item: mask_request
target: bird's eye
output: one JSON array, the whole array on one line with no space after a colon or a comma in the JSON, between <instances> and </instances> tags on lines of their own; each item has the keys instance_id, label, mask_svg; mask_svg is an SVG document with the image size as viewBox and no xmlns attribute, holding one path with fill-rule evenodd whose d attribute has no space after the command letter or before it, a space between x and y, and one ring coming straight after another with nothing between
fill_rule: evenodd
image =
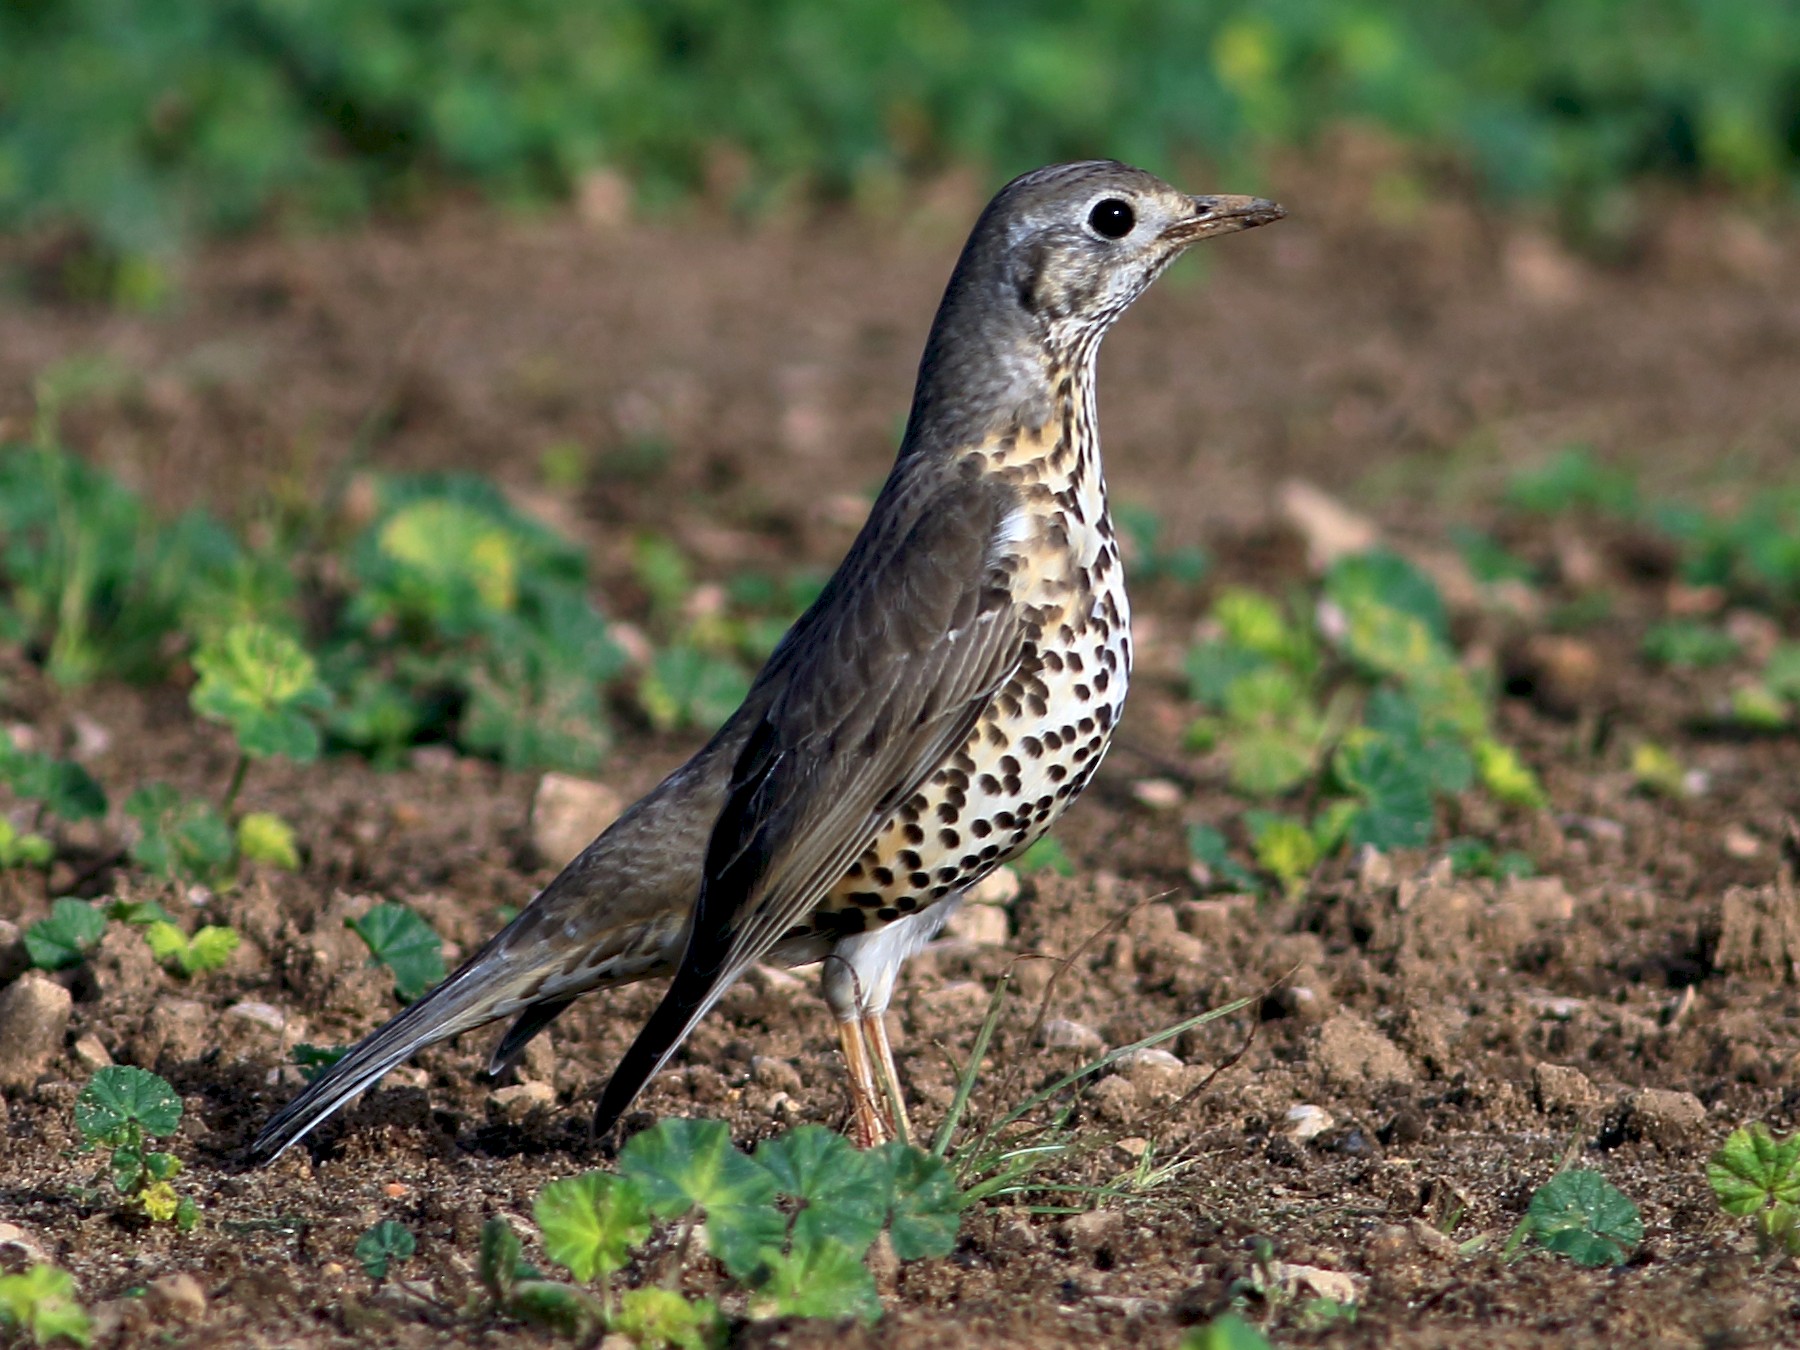
<instances>
[{"instance_id":1,"label":"bird's eye","mask_svg":"<svg viewBox=\"0 0 1800 1350\"><path fill-rule=\"evenodd\" d=\"M1088 223L1095 232L1107 239L1121 239L1133 229L1135 222L1135 215L1130 205L1122 199L1108 198L1100 201L1091 210Z\"/></svg>"}]
</instances>

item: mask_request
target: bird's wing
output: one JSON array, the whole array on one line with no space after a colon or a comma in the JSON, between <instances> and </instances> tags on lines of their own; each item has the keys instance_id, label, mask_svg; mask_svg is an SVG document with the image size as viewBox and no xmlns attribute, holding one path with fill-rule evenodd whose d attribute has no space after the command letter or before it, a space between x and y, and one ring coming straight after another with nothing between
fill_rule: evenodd
<instances>
[{"instance_id":1,"label":"bird's wing","mask_svg":"<svg viewBox=\"0 0 1800 1350\"><path fill-rule=\"evenodd\" d=\"M1017 501L1010 487L959 475L923 488L885 492L867 529L823 595L774 654L745 713L752 719L707 849L705 868L680 967L663 1001L617 1068L596 1109L596 1130L608 1130L728 986L809 912L874 838L877 830L968 737L982 711L1017 666L1022 639L1011 595L1006 537Z\"/></svg>"}]
</instances>

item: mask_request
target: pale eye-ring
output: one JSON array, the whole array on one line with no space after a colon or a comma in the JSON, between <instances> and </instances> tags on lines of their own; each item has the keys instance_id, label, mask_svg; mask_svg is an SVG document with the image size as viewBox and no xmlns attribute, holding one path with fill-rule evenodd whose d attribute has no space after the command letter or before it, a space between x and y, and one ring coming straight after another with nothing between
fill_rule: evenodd
<instances>
[{"instance_id":1,"label":"pale eye-ring","mask_svg":"<svg viewBox=\"0 0 1800 1350\"><path fill-rule=\"evenodd\" d=\"M1094 205L1089 214L1088 223L1095 232L1104 238L1114 240L1120 239L1130 233L1136 222L1135 214L1130 204L1120 198L1105 198Z\"/></svg>"}]
</instances>

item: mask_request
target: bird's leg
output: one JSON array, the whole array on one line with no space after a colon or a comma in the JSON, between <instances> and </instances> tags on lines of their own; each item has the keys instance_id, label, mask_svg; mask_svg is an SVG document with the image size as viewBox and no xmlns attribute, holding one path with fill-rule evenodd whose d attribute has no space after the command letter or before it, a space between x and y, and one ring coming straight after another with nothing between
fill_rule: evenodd
<instances>
[{"instance_id":1,"label":"bird's leg","mask_svg":"<svg viewBox=\"0 0 1800 1350\"><path fill-rule=\"evenodd\" d=\"M911 1127L885 1027L885 1015L879 1011L864 1016L861 1021L864 1041L873 1047L876 1073L886 1109L886 1121L891 1127L891 1136L903 1143L911 1142Z\"/></svg>"},{"instance_id":2,"label":"bird's leg","mask_svg":"<svg viewBox=\"0 0 1800 1350\"><path fill-rule=\"evenodd\" d=\"M850 1020L837 1022L840 1045L848 1075L852 1104L852 1138L859 1148L870 1148L886 1141L888 1130L878 1099L862 1023Z\"/></svg>"}]
</instances>

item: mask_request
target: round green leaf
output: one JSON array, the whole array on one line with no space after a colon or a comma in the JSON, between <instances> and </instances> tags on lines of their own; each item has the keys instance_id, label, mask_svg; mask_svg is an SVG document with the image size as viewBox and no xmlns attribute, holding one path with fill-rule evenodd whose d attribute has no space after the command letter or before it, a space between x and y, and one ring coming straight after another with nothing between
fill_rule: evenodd
<instances>
[{"instance_id":1,"label":"round green leaf","mask_svg":"<svg viewBox=\"0 0 1800 1350\"><path fill-rule=\"evenodd\" d=\"M622 1177L595 1170L578 1176L550 1182L540 1192L534 1206L534 1217L542 1232L547 1256L553 1261L568 1268L577 1280L586 1282L624 1267L631 1249L649 1238L649 1212L639 1186Z\"/></svg>"},{"instance_id":2,"label":"round green leaf","mask_svg":"<svg viewBox=\"0 0 1800 1350\"><path fill-rule=\"evenodd\" d=\"M100 1069L78 1097L74 1108L75 1124L84 1138L91 1143L122 1143L126 1129L134 1123L150 1138L170 1135L179 1125L183 1105L172 1087L158 1075L134 1066L110 1066Z\"/></svg>"}]
</instances>

